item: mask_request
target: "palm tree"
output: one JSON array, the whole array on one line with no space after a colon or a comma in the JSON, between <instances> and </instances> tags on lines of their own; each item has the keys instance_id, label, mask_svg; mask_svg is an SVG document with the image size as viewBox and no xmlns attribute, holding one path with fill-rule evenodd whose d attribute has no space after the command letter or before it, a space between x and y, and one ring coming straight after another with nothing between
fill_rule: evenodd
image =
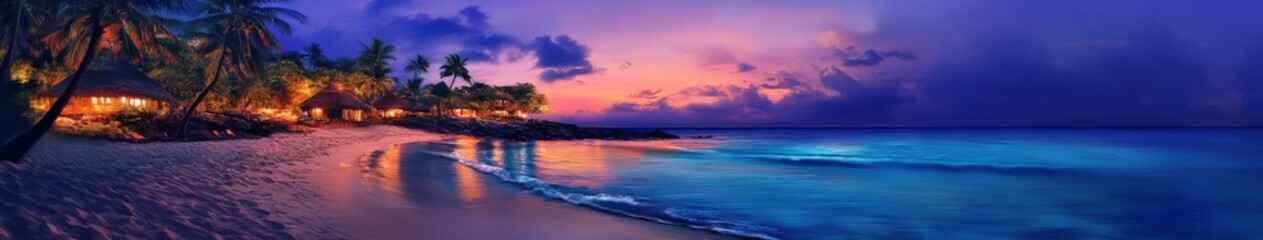
<instances>
[{"instance_id":1,"label":"palm tree","mask_svg":"<svg viewBox=\"0 0 1263 240\"><path fill-rule=\"evenodd\" d=\"M369 86L367 95L371 97L377 95L385 89L378 89L382 87L388 88L393 85L393 80L387 77L392 71L387 60L396 60L392 53L397 49L392 45L386 44L380 39L374 38L370 44L366 45L362 44L363 48L356 60L361 72L370 77L373 82L366 85Z\"/></svg>"},{"instance_id":2,"label":"palm tree","mask_svg":"<svg viewBox=\"0 0 1263 240\"><path fill-rule=\"evenodd\" d=\"M407 65L404 70L406 71L414 73L414 78L408 82L408 87L409 91L413 94L419 94L420 87L423 85L423 79L420 74L428 73L428 69L430 68L430 64L426 58L419 54L413 59L409 60Z\"/></svg>"},{"instance_id":3,"label":"palm tree","mask_svg":"<svg viewBox=\"0 0 1263 240\"><path fill-rule=\"evenodd\" d=\"M327 58L320 47L320 45L316 43L313 43L309 46L303 48L307 56L307 60L310 65L310 70L314 70L320 68L333 68L333 62Z\"/></svg>"},{"instance_id":4,"label":"palm tree","mask_svg":"<svg viewBox=\"0 0 1263 240\"><path fill-rule=\"evenodd\" d=\"M355 59L346 58L346 57L335 59L333 63L335 69L342 72L347 72L347 73L355 71L357 67L357 63Z\"/></svg>"},{"instance_id":5,"label":"palm tree","mask_svg":"<svg viewBox=\"0 0 1263 240\"><path fill-rule=\"evenodd\" d=\"M98 50L108 50L116 60L129 60L135 63L140 57L163 62L174 62L177 58L173 53L159 44L158 39L172 37L166 26L175 24L177 21L151 14L157 12L174 12L185 8L187 2L179 0L70 0L62 2L65 12L59 15L65 18L59 30L45 38L51 48L60 51L67 66L76 66L75 72L70 78L67 87L35 125L0 148L0 159L17 162L28 152L51 127L60 114L68 104L83 76L97 56Z\"/></svg>"},{"instance_id":6,"label":"palm tree","mask_svg":"<svg viewBox=\"0 0 1263 240\"><path fill-rule=\"evenodd\" d=\"M294 63L299 66L303 66L305 62L306 57L304 54L294 51L286 51L272 57L271 62L289 61Z\"/></svg>"},{"instance_id":7,"label":"palm tree","mask_svg":"<svg viewBox=\"0 0 1263 240\"><path fill-rule=\"evenodd\" d=\"M472 78L469 73L469 71L466 67L466 63L468 59L463 59L457 54L452 54L445 57L446 63L440 67L440 74L441 78L446 77L452 77L452 83L447 85L448 93L455 93L453 88L458 78L462 79L466 82L472 84ZM439 110L442 111L441 102L439 105ZM449 96L444 98L451 98Z\"/></svg>"},{"instance_id":8,"label":"palm tree","mask_svg":"<svg viewBox=\"0 0 1263 240\"><path fill-rule=\"evenodd\" d=\"M187 134L187 126L197 108L212 90L218 81L221 73L235 74L242 79L249 79L257 75L264 59L270 53L280 52L282 47L271 31L271 26L287 35L292 33L292 26L283 18L287 18L306 23L306 16L294 10L277 7L264 6L265 4L287 2L289 0L209 0L206 4L195 11L203 17L191 21L189 25L196 31L193 35L207 41L201 49L205 56L215 56L213 62L207 68L212 70L205 86L184 112L177 134L177 138L185 138Z\"/></svg>"},{"instance_id":9,"label":"palm tree","mask_svg":"<svg viewBox=\"0 0 1263 240\"><path fill-rule=\"evenodd\" d=\"M4 36L5 55L3 61L0 65L0 100L8 101L8 86L11 79L11 70L20 48L19 41L25 41L39 35L44 26L52 15L45 11L55 4L48 1L16 0L7 0L0 3L0 23L2 23L0 36Z\"/></svg>"}]
</instances>

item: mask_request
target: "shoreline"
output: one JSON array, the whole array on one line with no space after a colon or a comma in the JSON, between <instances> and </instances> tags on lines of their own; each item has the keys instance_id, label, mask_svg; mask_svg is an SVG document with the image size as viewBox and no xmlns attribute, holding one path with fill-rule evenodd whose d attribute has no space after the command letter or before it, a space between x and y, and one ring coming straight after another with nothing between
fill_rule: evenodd
<instances>
[{"instance_id":1,"label":"shoreline","mask_svg":"<svg viewBox=\"0 0 1263 240\"><path fill-rule=\"evenodd\" d=\"M0 198L7 199L0 202L0 238L48 237L55 238L167 238L245 237L310 239L341 238L391 239L390 234L368 238L378 224L395 224L399 236L416 236L414 230L425 228L404 224L434 225L444 219L433 216L457 216L471 220L492 220L507 225L529 225L540 216L558 220L549 225L521 228L519 233L538 236L639 236L645 238L725 238L704 231L625 218L547 199L504 183L488 180L484 195L513 200L502 204L451 205L450 201L435 202L371 197L375 195L346 193L391 193L369 183L375 181L361 163L407 143L440 141L451 136L392 126L373 126L361 128L330 128L308 133L285 133L266 138L225 141L128 143L85 139L59 134L47 136L22 165L0 164ZM513 218L480 216L471 211L488 205L514 212L538 212ZM597 223L586 233L549 233L546 226ZM391 220L364 214L366 207L413 210L387 212L403 218ZM489 180L492 176L462 166L437 173L452 175L467 170ZM462 196L451 192L411 192L422 195L449 198ZM461 165L455 161L435 158L433 164ZM442 213L426 218L425 213Z\"/></svg>"},{"instance_id":2,"label":"shoreline","mask_svg":"<svg viewBox=\"0 0 1263 240\"><path fill-rule=\"evenodd\" d=\"M330 205L330 212L340 216L338 225L347 226L350 234L368 239L414 239L419 236L441 239L494 239L517 238L554 239L606 239L610 237L640 239L725 239L733 237L687 227L652 222L609 213L540 196L530 190L514 184L502 181L491 174L484 173L440 153L451 150L446 142L457 136L433 134L434 137L385 139L343 146L332 150L332 154L313 160L317 165L336 166L337 170L316 172L314 178L325 180L321 185L325 192L340 195L329 198L341 200ZM485 231L490 226L496 231Z\"/></svg>"}]
</instances>

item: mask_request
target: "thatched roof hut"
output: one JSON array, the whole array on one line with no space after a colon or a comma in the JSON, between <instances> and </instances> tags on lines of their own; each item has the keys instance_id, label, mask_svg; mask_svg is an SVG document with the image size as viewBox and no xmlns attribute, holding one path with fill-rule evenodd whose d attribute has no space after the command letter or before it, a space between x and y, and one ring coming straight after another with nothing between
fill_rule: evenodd
<instances>
[{"instance_id":1,"label":"thatched roof hut","mask_svg":"<svg viewBox=\"0 0 1263 240\"><path fill-rule=\"evenodd\" d=\"M312 120L336 120L363 121L366 116L365 112L373 110L371 106L361 101L352 95L342 90L340 86L336 83L331 83L325 88L300 104L304 116Z\"/></svg>"},{"instance_id":2,"label":"thatched roof hut","mask_svg":"<svg viewBox=\"0 0 1263 240\"><path fill-rule=\"evenodd\" d=\"M361 101L352 95L346 92L336 83L331 83L322 90L300 104L300 108L304 110L309 110L313 108L336 109L347 109L372 110L371 106Z\"/></svg>"},{"instance_id":3,"label":"thatched roof hut","mask_svg":"<svg viewBox=\"0 0 1263 240\"><path fill-rule=\"evenodd\" d=\"M178 105L178 100L158 83L141 71L137 67L127 63L110 61L94 65L85 72L81 80L63 114L108 114L129 107L158 110L169 109ZM46 108L68 88L72 75L46 91L40 92L33 102L33 107L40 108Z\"/></svg>"},{"instance_id":4,"label":"thatched roof hut","mask_svg":"<svg viewBox=\"0 0 1263 240\"><path fill-rule=\"evenodd\" d=\"M125 63L111 61L95 65L85 73L74 93L75 97L84 96L97 96L104 97L123 96L147 98L164 102L172 106L177 104L178 100L158 83L141 71L135 66ZM57 97L67 89L71 75L40 95L47 97Z\"/></svg>"},{"instance_id":5,"label":"thatched roof hut","mask_svg":"<svg viewBox=\"0 0 1263 240\"><path fill-rule=\"evenodd\" d=\"M413 111L414 109L410 106L406 100L393 94L388 94L379 98L372 103L373 107L379 110L396 109L402 110Z\"/></svg>"}]
</instances>

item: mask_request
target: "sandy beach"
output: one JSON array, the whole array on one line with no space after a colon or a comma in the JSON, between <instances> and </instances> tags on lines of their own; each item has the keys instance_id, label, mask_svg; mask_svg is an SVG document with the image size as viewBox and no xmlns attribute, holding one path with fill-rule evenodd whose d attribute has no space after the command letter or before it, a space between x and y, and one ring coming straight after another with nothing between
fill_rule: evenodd
<instances>
[{"instance_id":1,"label":"sandy beach","mask_svg":"<svg viewBox=\"0 0 1263 240\"><path fill-rule=\"evenodd\" d=\"M52 134L39 144L21 165L0 162L0 239L87 238L203 239L210 238L287 239L489 239L510 237L520 239L686 239L723 238L708 232L621 217L544 198L448 159L439 153L430 158L401 160L400 154L424 154L444 151L446 136L395 127L380 127L323 129L307 134L283 134L264 139L206 142L136 144L90 140Z\"/></svg>"}]
</instances>

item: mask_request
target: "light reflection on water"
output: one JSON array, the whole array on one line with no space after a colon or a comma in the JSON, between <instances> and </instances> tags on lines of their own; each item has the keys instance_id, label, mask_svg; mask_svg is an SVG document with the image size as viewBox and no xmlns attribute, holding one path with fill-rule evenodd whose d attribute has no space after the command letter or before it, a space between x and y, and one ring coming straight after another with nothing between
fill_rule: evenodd
<instances>
[{"instance_id":1,"label":"light reflection on water","mask_svg":"<svg viewBox=\"0 0 1263 240\"><path fill-rule=\"evenodd\" d=\"M465 138L456 141L461 156L479 156L478 162L503 168L517 176L534 177L564 192L603 197L582 198L585 202L637 215L689 224L788 238L828 238L841 235L871 238L1237 238L1263 235L1263 198L1260 194L1245 189L1263 187L1263 177L1249 172L1263 169L1263 149L1256 146L1263 138L1259 130L917 130L712 130L680 131L686 134L717 135L716 139L641 142L567 141L519 142ZM624 204L631 198L638 204Z\"/></svg>"},{"instance_id":2,"label":"light reflection on water","mask_svg":"<svg viewBox=\"0 0 1263 240\"><path fill-rule=\"evenodd\" d=\"M507 171L520 176L531 176L543 181L568 187L599 188L606 182L617 180L611 173L609 167L611 161L638 161L644 156L643 152L632 150L610 151L600 142L592 142L581 144L570 142L546 141L537 142L533 141L524 142L463 137L453 140L456 146L455 155L464 158L470 158L480 163L503 168Z\"/></svg>"}]
</instances>

